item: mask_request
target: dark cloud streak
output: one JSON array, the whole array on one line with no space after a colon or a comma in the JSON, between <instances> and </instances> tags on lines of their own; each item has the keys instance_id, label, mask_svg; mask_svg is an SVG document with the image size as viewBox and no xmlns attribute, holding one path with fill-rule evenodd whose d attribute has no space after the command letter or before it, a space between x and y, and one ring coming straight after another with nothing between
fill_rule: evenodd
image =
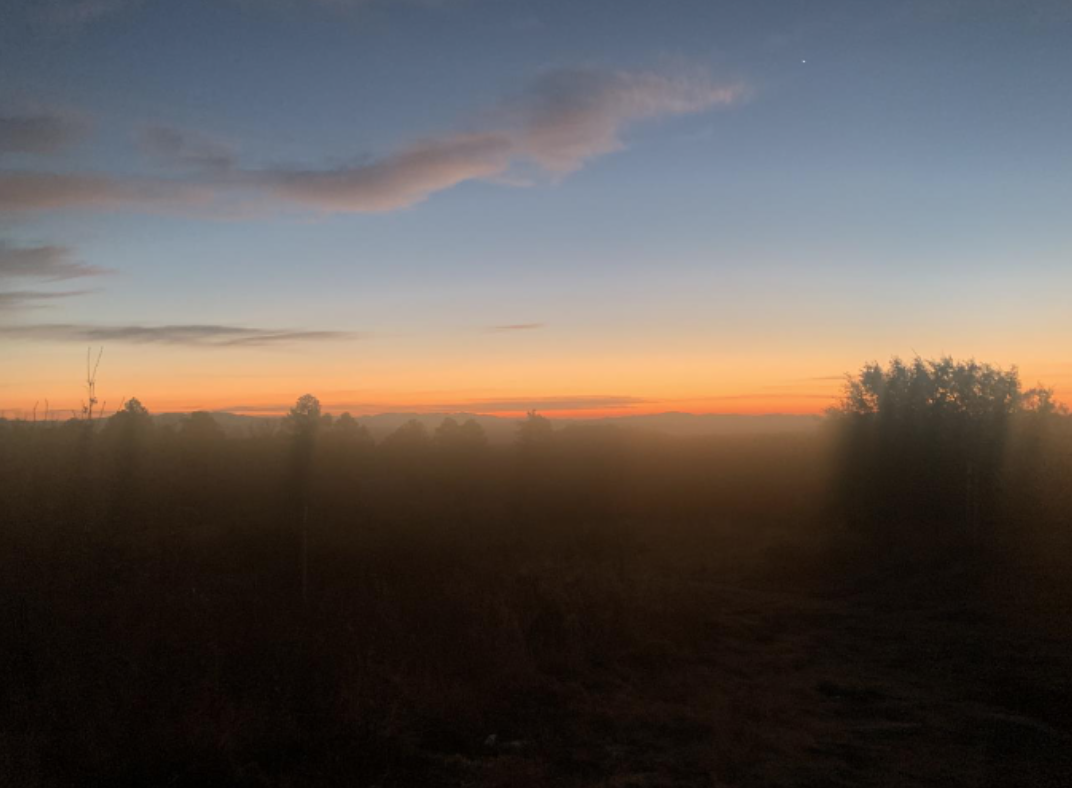
<instances>
[{"instance_id":1,"label":"dark cloud streak","mask_svg":"<svg viewBox=\"0 0 1072 788\"><path fill-rule=\"evenodd\" d=\"M212 171L227 171L235 165L235 155L233 149L229 146L200 134L184 131L169 127L156 125L142 128L137 135L137 141L143 153L157 160L168 164Z\"/></svg>"},{"instance_id":2,"label":"dark cloud streak","mask_svg":"<svg viewBox=\"0 0 1072 788\"><path fill-rule=\"evenodd\" d=\"M0 337L36 341L105 343L112 342L139 344L181 345L214 348L280 345L294 342L333 341L356 338L352 332L289 330L275 330L207 324L187 324L152 326L135 325L115 326L84 324L52 323L48 324L14 325L0 326Z\"/></svg>"},{"instance_id":3,"label":"dark cloud streak","mask_svg":"<svg viewBox=\"0 0 1072 788\"><path fill-rule=\"evenodd\" d=\"M59 153L71 147L86 137L90 130L90 124L83 118L74 115L59 113L38 113L36 114L16 115L6 114L0 115L0 155L15 153L46 155Z\"/></svg>"},{"instance_id":4,"label":"dark cloud streak","mask_svg":"<svg viewBox=\"0 0 1072 788\"><path fill-rule=\"evenodd\" d=\"M13 247L0 240L0 278L29 278L56 281L113 273L109 269L77 262L72 259L72 250L64 246L50 245L30 247Z\"/></svg>"},{"instance_id":5,"label":"dark cloud streak","mask_svg":"<svg viewBox=\"0 0 1072 788\"><path fill-rule=\"evenodd\" d=\"M53 301L83 295L92 292L88 290L51 292L47 291L25 290L0 292L0 312L29 309L36 309L46 307ZM9 330L18 330L19 326L0 326L0 336L5 336Z\"/></svg>"},{"instance_id":6,"label":"dark cloud streak","mask_svg":"<svg viewBox=\"0 0 1072 788\"><path fill-rule=\"evenodd\" d=\"M483 330L489 333L508 333L522 331L538 330L546 327L546 323L525 323L521 324L511 324L491 326Z\"/></svg>"}]
</instances>

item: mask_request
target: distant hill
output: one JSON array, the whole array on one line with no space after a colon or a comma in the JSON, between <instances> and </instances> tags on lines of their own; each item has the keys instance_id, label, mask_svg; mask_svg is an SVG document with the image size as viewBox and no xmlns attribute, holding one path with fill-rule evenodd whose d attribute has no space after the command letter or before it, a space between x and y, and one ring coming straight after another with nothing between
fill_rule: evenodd
<instances>
[{"instance_id":1,"label":"distant hill","mask_svg":"<svg viewBox=\"0 0 1072 788\"><path fill-rule=\"evenodd\" d=\"M679 436L702 435L801 433L816 430L821 417L813 415L779 414L746 415L736 414L698 414L668 412L666 413L587 419L550 419L558 429L568 425L606 425ZM519 418L467 413L432 413L398 412L359 417L358 421L368 428L377 443L409 420L421 421L431 432L449 417L461 422L472 419L481 425L492 443L505 443L513 440ZM245 436L274 429L280 421L279 417L253 416L213 411L213 416L224 430L231 436ZM157 424L178 424L188 413L163 413L155 416Z\"/></svg>"}]
</instances>

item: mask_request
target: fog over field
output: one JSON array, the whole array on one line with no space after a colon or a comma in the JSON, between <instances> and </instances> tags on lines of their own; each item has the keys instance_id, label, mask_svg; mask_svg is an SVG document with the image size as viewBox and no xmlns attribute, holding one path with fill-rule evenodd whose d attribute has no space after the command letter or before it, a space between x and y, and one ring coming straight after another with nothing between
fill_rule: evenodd
<instances>
[{"instance_id":1,"label":"fog over field","mask_svg":"<svg viewBox=\"0 0 1072 788\"><path fill-rule=\"evenodd\" d=\"M789 433L813 431L819 427L820 418L814 415L768 414L763 415L662 413L648 415L564 420L548 417L549 421L559 426L609 426L669 435L704 435ZM509 443L515 438L517 418L456 412L452 413L386 413L356 418L368 431L378 442L410 420L416 420L432 431L448 418L459 422L471 420L480 425L491 443ZM237 436L278 428L282 417L244 415L213 411L212 416L226 433ZM154 414L155 423L166 426L179 426L189 414L183 413Z\"/></svg>"}]
</instances>

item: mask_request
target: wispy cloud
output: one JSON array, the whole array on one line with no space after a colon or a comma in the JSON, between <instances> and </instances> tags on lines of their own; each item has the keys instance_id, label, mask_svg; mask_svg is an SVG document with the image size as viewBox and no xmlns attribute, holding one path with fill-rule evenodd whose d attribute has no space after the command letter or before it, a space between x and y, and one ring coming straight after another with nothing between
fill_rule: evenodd
<instances>
[{"instance_id":1,"label":"wispy cloud","mask_svg":"<svg viewBox=\"0 0 1072 788\"><path fill-rule=\"evenodd\" d=\"M231 146L197 133L159 125L144 127L138 132L137 140L142 152L160 162L170 165L215 171L228 170L235 165L235 153Z\"/></svg>"},{"instance_id":2,"label":"wispy cloud","mask_svg":"<svg viewBox=\"0 0 1072 788\"><path fill-rule=\"evenodd\" d=\"M251 173L252 182L264 185L277 196L306 207L333 212L383 212L408 207L424 200L431 194L469 180L492 177L505 171L511 159L512 141L508 135L493 133L455 135L419 142L397 153L363 166L325 170L280 170Z\"/></svg>"},{"instance_id":3,"label":"wispy cloud","mask_svg":"<svg viewBox=\"0 0 1072 788\"><path fill-rule=\"evenodd\" d=\"M361 335L354 332L326 331L322 330L290 331L277 331L258 329L250 331L246 336L238 336L214 343L218 346L264 346L286 344L294 342L303 342L336 341L360 338Z\"/></svg>"},{"instance_id":4,"label":"wispy cloud","mask_svg":"<svg viewBox=\"0 0 1072 788\"><path fill-rule=\"evenodd\" d=\"M159 126L142 131L140 146L155 157L191 170L187 179L125 179L102 175L0 172L0 213L73 208L103 209L168 210L198 202L220 201L224 196L256 202L266 197L306 209L332 213L371 213L392 211L416 205L432 195L473 179L515 184L531 179L517 177L536 170L555 180L581 168L589 159L625 148L623 134L630 125L645 120L697 113L733 103L744 93L740 85L719 83L702 73L671 75L569 68L545 73L520 94L481 114L474 130L430 136L362 165L319 169L279 167L257 170L235 168L233 150L202 136Z\"/></svg>"},{"instance_id":5,"label":"wispy cloud","mask_svg":"<svg viewBox=\"0 0 1072 788\"><path fill-rule=\"evenodd\" d=\"M57 300L83 295L92 292L87 290L54 292L31 290L12 291L0 292L0 312L9 311L42 308ZM6 331L13 329L17 330L20 326L0 326L0 336L4 336Z\"/></svg>"},{"instance_id":6,"label":"wispy cloud","mask_svg":"<svg viewBox=\"0 0 1072 788\"><path fill-rule=\"evenodd\" d=\"M546 72L518 97L506 103L504 112L514 120L518 152L552 173L563 174L575 171L591 158L623 149L622 133L629 125L646 119L699 113L720 105L727 105L742 97L742 86L735 84L719 84L701 72L671 75L575 68Z\"/></svg>"},{"instance_id":7,"label":"wispy cloud","mask_svg":"<svg viewBox=\"0 0 1072 788\"><path fill-rule=\"evenodd\" d=\"M507 333L511 332L535 330L544 328L547 324L543 323L524 323L522 324L511 324L491 326L484 329L487 333Z\"/></svg>"},{"instance_id":8,"label":"wispy cloud","mask_svg":"<svg viewBox=\"0 0 1072 788\"><path fill-rule=\"evenodd\" d=\"M92 127L87 118L71 113L50 111L26 114L0 114L0 155L15 153L46 155L62 152L85 138Z\"/></svg>"},{"instance_id":9,"label":"wispy cloud","mask_svg":"<svg viewBox=\"0 0 1072 788\"><path fill-rule=\"evenodd\" d=\"M52 323L53 324L0 325L0 338L60 342L119 343L182 345L219 348L224 347L280 345L297 342L335 341L356 338L356 334L349 332L268 329L205 324L187 324L152 326L136 325L113 326L86 324ZM48 294L45 298L69 294Z\"/></svg>"},{"instance_id":10,"label":"wispy cloud","mask_svg":"<svg viewBox=\"0 0 1072 788\"><path fill-rule=\"evenodd\" d=\"M696 113L737 101L744 91L740 85L720 84L703 74L669 76L651 73L570 69L547 72L520 94L484 115L491 128L480 131L429 138L366 165L325 170L271 170L248 174L251 179L268 187L278 196L307 207L332 212L378 212L410 207L433 194L467 181L503 179L514 165L529 163L558 178L580 168L591 158L623 149L622 133L629 125L647 119Z\"/></svg>"},{"instance_id":11,"label":"wispy cloud","mask_svg":"<svg viewBox=\"0 0 1072 788\"><path fill-rule=\"evenodd\" d=\"M98 175L66 174L19 171L0 172L0 212L22 212L73 208L107 210L126 207L151 211L210 201L214 193L209 187L180 181L134 179L121 179Z\"/></svg>"},{"instance_id":12,"label":"wispy cloud","mask_svg":"<svg viewBox=\"0 0 1072 788\"><path fill-rule=\"evenodd\" d=\"M111 273L110 269L74 261L72 249L64 246L50 245L27 247L12 247L0 239L0 278L29 278L56 281Z\"/></svg>"}]
</instances>

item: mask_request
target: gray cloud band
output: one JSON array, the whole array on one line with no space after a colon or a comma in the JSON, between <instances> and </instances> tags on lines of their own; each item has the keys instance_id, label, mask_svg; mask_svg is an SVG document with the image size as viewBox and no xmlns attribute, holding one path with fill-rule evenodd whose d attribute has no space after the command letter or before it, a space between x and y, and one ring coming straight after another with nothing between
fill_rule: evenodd
<instances>
[{"instance_id":1,"label":"gray cloud band","mask_svg":"<svg viewBox=\"0 0 1072 788\"><path fill-rule=\"evenodd\" d=\"M14 247L0 240L0 279L9 278L19 278L58 281L82 277L95 276L111 273L109 269L79 262L73 259L73 252L69 247L50 245L27 247Z\"/></svg>"},{"instance_id":2,"label":"gray cloud band","mask_svg":"<svg viewBox=\"0 0 1072 788\"><path fill-rule=\"evenodd\" d=\"M291 330L282 330L216 325L187 324L156 326L115 326L80 324L53 323L24 325L0 325L0 338L46 341L73 341L95 343L118 342L144 344L186 345L204 347L266 346L298 342L352 339L358 336L350 332Z\"/></svg>"}]
</instances>

